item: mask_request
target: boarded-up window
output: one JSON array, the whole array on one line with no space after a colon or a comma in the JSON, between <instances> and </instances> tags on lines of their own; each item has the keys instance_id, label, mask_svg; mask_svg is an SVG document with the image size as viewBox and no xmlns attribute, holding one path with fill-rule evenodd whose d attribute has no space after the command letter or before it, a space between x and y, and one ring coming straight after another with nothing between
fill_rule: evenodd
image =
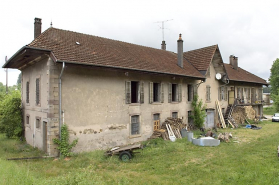
<instances>
[{"instance_id":1,"label":"boarded-up window","mask_svg":"<svg viewBox=\"0 0 279 185\"><path fill-rule=\"evenodd\" d=\"M136 135L140 134L140 128L139 115L133 115L135 116L131 116L131 135Z\"/></svg>"},{"instance_id":2,"label":"boarded-up window","mask_svg":"<svg viewBox=\"0 0 279 185\"><path fill-rule=\"evenodd\" d=\"M206 87L206 101L210 101L211 100L211 96L210 87L208 84Z\"/></svg>"},{"instance_id":3,"label":"boarded-up window","mask_svg":"<svg viewBox=\"0 0 279 185\"><path fill-rule=\"evenodd\" d=\"M28 114L26 117L26 124L29 125L30 123L30 116Z\"/></svg>"},{"instance_id":4,"label":"boarded-up window","mask_svg":"<svg viewBox=\"0 0 279 185\"><path fill-rule=\"evenodd\" d=\"M40 120L41 122L40 118L36 118L36 128L39 129L40 129L41 125Z\"/></svg>"},{"instance_id":5,"label":"boarded-up window","mask_svg":"<svg viewBox=\"0 0 279 185\"><path fill-rule=\"evenodd\" d=\"M154 123L154 130L156 130L160 129L160 114L155 114L153 115Z\"/></svg>"},{"instance_id":6,"label":"boarded-up window","mask_svg":"<svg viewBox=\"0 0 279 185\"><path fill-rule=\"evenodd\" d=\"M39 105L40 103L40 78L36 78L36 105Z\"/></svg>"},{"instance_id":7,"label":"boarded-up window","mask_svg":"<svg viewBox=\"0 0 279 185\"><path fill-rule=\"evenodd\" d=\"M29 103L29 82L26 82L26 103Z\"/></svg>"},{"instance_id":8,"label":"boarded-up window","mask_svg":"<svg viewBox=\"0 0 279 185\"><path fill-rule=\"evenodd\" d=\"M127 104L134 103L144 103L144 84L143 82L135 81L126 81L126 91L125 89L126 97L126 102Z\"/></svg>"}]
</instances>

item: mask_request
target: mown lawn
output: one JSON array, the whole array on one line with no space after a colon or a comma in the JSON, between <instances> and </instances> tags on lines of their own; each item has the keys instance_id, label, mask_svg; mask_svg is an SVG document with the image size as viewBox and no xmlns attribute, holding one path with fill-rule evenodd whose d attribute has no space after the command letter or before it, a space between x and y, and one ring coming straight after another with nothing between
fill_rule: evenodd
<instances>
[{"instance_id":1,"label":"mown lawn","mask_svg":"<svg viewBox=\"0 0 279 185\"><path fill-rule=\"evenodd\" d=\"M228 143L222 143L217 147L202 147L193 145L185 139L180 139L173 143L165 141L159 139L145 142L146 146L140 154L136 154L134 158L129 162L125 163L120 161L117 156L107 158L103 155L103 151L96 151L88 153L82 153L73 157L68 161L61 159L44 159L11 161L7 161L6 158L40 156L40 152L19 141L6 139L3 135L0 135L0 184L153 184L212 184L216 185L221 184L279 184L279 159L277 155L277 148L279 144L279 124L268 121L264 121L259 125L263 128L259 130L244 129L244 128L219 130L219 132L231 132L234 138Z\"/></svg>"}]
</instances>

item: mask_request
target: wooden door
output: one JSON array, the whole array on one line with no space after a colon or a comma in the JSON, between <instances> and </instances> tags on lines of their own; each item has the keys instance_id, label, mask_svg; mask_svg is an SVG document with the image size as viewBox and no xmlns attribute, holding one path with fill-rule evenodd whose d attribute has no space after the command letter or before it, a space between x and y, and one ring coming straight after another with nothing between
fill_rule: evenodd
<instances>
[{"instance_id":1,"label":"wooden door","mask_svg":"<svg viewBox=\"0 0 279 185\"><path fill-rule=\"evenodd\" d=\"M46 152L47 152L47 122L44 121L43 124L43 151Z\"/></svg>"},{"instance_id":2,"label":"wooden door","mask_svg":"<svg viewBox=\"0 0 279 185\"><path fill-rule=\"evenodd\" d=\"M228 91L229 95L229 99L227 100L230 102L228 102L230 105L234 103L234 91Z\"/></svg>"},{"instance_id":3,"label":"wooden door","mask_svg":"<svg viewBox=\"0 0 279 185\"><path fill-rule=\"evenodd\" d=\"M159 130L160 125L160 121L159 120L155 120L154 123L154 130Z\"/></svg>"}]
</instances>

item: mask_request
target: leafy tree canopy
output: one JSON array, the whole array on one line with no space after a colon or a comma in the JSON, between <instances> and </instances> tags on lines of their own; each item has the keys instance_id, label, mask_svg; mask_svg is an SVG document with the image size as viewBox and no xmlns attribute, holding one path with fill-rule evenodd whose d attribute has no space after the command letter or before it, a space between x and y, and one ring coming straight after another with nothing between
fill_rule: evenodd
<instances>
[{"instance_id":1,"label":"leafy tree canopy","mask_svg":"<svg viewBox=\"0 0 279 185\"><path fill-rule=\"evenodd\" d=\"M273 63L273 64L270 71L271 71L270 77L269 79L271 87L271 94L274 95L278 95L279 83L279 59L277 58Z\"/></svg>"}]
</instances>

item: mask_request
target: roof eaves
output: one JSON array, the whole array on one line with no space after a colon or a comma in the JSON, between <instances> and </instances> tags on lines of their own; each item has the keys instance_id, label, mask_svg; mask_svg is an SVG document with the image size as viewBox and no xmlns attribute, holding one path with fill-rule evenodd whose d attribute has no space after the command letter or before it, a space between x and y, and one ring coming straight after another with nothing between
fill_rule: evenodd
<instances>
[{"instance_id":1,"label":"roof eaves","mask_svg":"<svg viewBox=\"0 0 279 185\"><path fill-rule=\"evenodd\" d=\"M155 71L145 70L130 68L122 67L110 66L94 64L82 63L67 61L58 60L55 62L58 62L63 63L63 62L72 64L83 65L93 66L100 67L110 68L119 69L129 70L136 71L152 73L161 74L170 75L174 75L184 77L194 78L203 80L206 78L196 76L192 76L184 75L180 74L170 73Z\"/></svg>"}]
</instances>

